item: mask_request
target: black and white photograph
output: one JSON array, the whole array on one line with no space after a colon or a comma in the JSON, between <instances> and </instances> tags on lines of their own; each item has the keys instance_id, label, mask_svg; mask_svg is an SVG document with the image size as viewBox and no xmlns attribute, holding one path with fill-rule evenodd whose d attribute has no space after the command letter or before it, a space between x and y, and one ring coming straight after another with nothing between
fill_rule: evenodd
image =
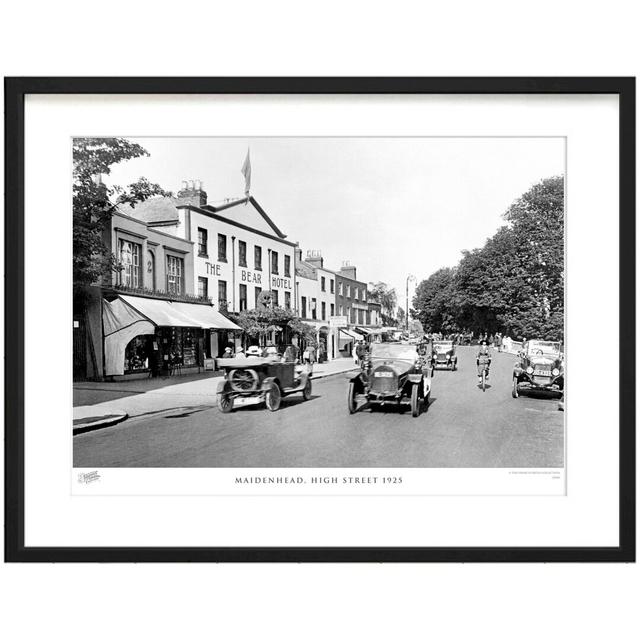
<instances>
[{"instance_id":1,"label":"black and white photograph","mask_svg":"<svg viewBox=\"0 0 640 640\"><path fill-rule=\"evenodd\" d=\"M73 267L73 467L79 469L138 468L335 469L564 469L567 356L565 328L565 197L566 141L565 137L74 137L72 140ZM81 484L97 480L97 472L77 474Z\"/></svg>"}]
</instances>

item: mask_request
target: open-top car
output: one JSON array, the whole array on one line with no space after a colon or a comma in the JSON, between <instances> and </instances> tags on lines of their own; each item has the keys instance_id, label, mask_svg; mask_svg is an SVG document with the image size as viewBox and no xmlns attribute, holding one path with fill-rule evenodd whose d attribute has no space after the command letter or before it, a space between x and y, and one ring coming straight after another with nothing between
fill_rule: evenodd
<instances>
[{"instance_id":1,"label":"open-top car","mask_svg":"<svg viewBox=\"0 0 640 640\"><path fill-rule=\"evenodd\" d=\"M415 345L406 343L386 343L372 343L364 368L349 379L347 399L349 412L353 415L359 408L359 400L364 399L370 404L404 406L410 406L413 417L419 417L422 408L428 410L432 371L428 359L419 353Z\"/></svg>"},{"instance_id":2,"label":"open-top car","mask_svg":"<svg viewBox=\"0 0 640 640\"><path fill-rule=\"evenodd\" d=\"M217 391L218 407L221 412L228 413L233 410L235 398L257 397L263 400L270 411L276 411L280 406L282 397L301 391L304 401L311 397L312 389L309 373L292 362L281 362L275 358L250 357L240 358L216 359L217 366L224 371L224 379L220 380Z\"/></svg>"},{"instance_id":3,"label":"open-top car","mask_svg":"<svg viewBox=\"0 0 640 640\"><path fill-rule=\"evenodd\" d=\"M517 399L521 390L527 389L556 391L562 392L564 388L564 360L561 350L561 343L554 341L531 340L524 343L513 370L512 396Z\"/></svg>"},{"instance_id":4,"label":"open-top car","mask_svg":"<svg viewBox=\"0 0 640 640\"><path fill-rule=\"evenodd\" d=\"M432 347L432 364L433 368L444 367L452 371L456 371L457 365L457 356L455 352L455 346L452 340L434 340Z\"/></svg>"}]
</instances>

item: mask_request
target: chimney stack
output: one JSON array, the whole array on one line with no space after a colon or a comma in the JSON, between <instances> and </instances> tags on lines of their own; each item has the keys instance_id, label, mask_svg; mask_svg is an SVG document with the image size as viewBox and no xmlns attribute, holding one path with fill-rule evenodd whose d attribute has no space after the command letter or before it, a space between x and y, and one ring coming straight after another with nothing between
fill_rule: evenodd
<instances>
[{"instance_id":1,"label":"chimney stack","mask_svg":"<svg viewBox=\"0 0 640 640\"><path fill-rule=\"evenodd\" d=\"M340 273L346 277L351 279L356 280L356 266L351 265L349 261L344 261L340 269Z\"/></svg>"},{"instance_id":2,"label":"chimney stack","mask_svg":"<svg viewBox=\"0 0 640 640\"><path fill-rule=\"evenodd\" d=\"M323 268L323 260L322 255L320 250L307 250L306 262L310 263L315 267Z\"/></svg>"},{"instance_id":3,"label":"chimney stack","mask_svg":"<svg viewBox=\"0 0 640 640\"><path fill-rule=\"evenodd\" d=\"M177 193L177 197L181 202L181 204L186 204L194 206L201 207L207 204L207 195L204 189L204 183L200 180L182 180L182 189Z\"/></svg>"}]
</instances>

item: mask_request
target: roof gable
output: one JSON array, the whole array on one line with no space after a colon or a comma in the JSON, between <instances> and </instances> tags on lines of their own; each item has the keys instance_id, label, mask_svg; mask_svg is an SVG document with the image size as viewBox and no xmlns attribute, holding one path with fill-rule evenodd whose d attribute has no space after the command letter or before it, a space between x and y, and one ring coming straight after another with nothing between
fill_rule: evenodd
<instances>
[{"instance_id":1,"label":"roof gable","mask_svg":"<svg viewBox=\"0 0 640 640\"><path fill-rule=\"evenodd\" d=\"M203 210L214 212L228 219L270 234L273 234L282 239L287 237L275 224L254 198L251 196L248 198L244 198L220 205L213 205L207 204L202 207Z\"/></svg>"}]
</instances>

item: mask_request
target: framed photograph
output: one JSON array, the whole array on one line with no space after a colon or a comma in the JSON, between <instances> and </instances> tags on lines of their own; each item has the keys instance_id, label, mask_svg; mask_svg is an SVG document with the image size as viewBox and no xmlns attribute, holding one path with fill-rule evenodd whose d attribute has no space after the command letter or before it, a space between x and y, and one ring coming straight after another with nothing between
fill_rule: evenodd
<instances>
[{"instance_id":1,"label":"framed photograph","mask_svg":"<svg viewBox=\"0 0 640 640\"><path fill-rule=\"evenodd\" d=\"M5 557L8 561L265 562L635 562L635 78L9 78L5 80L6 252L6 508Z\"/></svg>"}]
</instances>

